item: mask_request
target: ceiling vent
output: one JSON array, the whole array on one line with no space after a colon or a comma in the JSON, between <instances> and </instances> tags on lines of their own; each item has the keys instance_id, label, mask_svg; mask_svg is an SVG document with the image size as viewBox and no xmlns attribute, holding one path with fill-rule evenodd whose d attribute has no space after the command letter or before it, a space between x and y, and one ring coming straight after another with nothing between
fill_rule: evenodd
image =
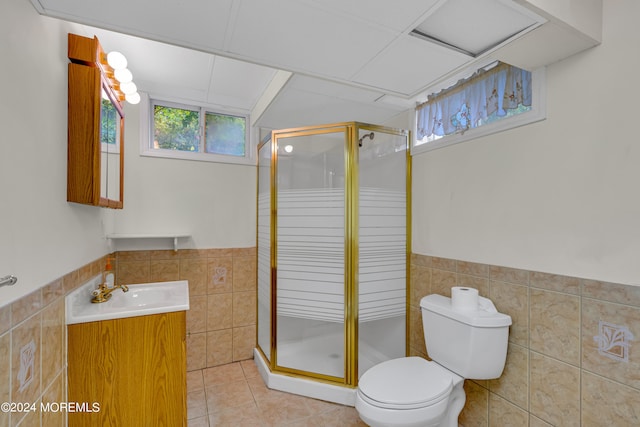
<instances>
[{"instance_id":1,"label":"ceiling vent","mask_svg":"<svg viewBox=\"0 0 640 427\"><path fill-rule=\"evenodd\" d=\"M546 22L543 18L509 0L449 0L444 2L409 34L417 37L449 48L475 58L487 52L513 37L528 31Z\"/></svg>"}]
</instances>

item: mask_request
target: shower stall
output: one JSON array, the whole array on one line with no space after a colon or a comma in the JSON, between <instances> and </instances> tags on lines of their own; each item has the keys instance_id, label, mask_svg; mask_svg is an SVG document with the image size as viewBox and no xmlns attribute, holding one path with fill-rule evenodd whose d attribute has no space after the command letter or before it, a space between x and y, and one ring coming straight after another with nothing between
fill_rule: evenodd
<instances>
[{"instance_id":1,"label":"shower stall","mask_svg":"<svg viewBox=\"0 0 640 427\"><path fill-rule=\"evenodd\" d=\"M258 149L258 314L256 360L269 387L347 404L360 376L373 365L389 359L405 356L407 351L407 305L410 208L409 199L410 181L409 132L402 130L354 122L273 131ZM320 393L313 391L315 385L322 384Z\"/></svg>"}]
</instances>

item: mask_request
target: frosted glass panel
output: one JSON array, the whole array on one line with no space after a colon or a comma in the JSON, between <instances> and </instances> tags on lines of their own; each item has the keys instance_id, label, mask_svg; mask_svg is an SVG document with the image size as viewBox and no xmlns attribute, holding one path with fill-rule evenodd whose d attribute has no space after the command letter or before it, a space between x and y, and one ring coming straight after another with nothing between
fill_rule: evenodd
<instances>
[{"instance_id":1,"label":"frosted glass panel","mask_svg":"<svg viewBox=\"0 0 640 427\"><path fill-rule=\"evenodd\" d=\"M380 131L373 132L360 130L359 167L359 269L358 277L359 287L358 305L359 309L358 371L361 376L365 371L376 364L389 359L405 356L405 337L407 245L406 217L407 213L406 188L407 137L403 135L388 134Z\"/></svg>"},{"instance_id":2,"label":"frosted glass panel","mask_svg":"<svg viewBox=\"0 0 640 427\"><path fill-rule=\"evenodd\" d=\"M257 242L258 254L258 320L257 325L258 345L270 361L271 333L271 262L270 258L271 238L271 219L270 215L271 209L271 185L270 181L271 167L271 141L264 144L259 150L258 169L258 218L257 222L258 232Z\"/></svg>"},{"instance_id":3,"label":"frosted glass panel","mask_svg":"<svg viewBox=\"0 0 640 427\"><path fill-rule=\"evenodd\" d=\"M277 198L277 366L340 378L344 378L344 316L345 200L344 175L345 131L300 136L282 137L278 138Z\"/></svg>"}]
</instances>

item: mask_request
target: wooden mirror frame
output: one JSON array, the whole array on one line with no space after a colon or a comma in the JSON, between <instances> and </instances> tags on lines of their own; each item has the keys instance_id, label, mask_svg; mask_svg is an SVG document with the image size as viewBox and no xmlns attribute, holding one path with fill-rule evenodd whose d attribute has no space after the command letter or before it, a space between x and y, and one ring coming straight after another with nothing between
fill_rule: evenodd
<instances>
[{"instance_id":1,"label":"wooden mirror frame","mask_svg":"<svg viewBox=\"0 0 640 427\"><path fill-rule=\"evenodd\" d=\"M106 57L97 37L91 38L68 34L68 55L70 62L68 66L68 158L67 201L72 202L118 209L123 207L124 136L124 113L116 82L113 78L113 71L106 61ZM101 193L101 162L101 94L104 89L120 117L119 138L119 199L111 199Z\"/></svg>"}]
</instances>

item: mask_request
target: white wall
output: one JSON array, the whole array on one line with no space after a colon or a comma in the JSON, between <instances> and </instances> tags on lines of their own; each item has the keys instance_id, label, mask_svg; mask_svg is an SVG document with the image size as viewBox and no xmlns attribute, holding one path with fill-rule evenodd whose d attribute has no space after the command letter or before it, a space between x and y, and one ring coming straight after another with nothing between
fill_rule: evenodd
<instances>
[{"instance_id":1,"label":"white wall","mask_svg":"<svg viewBox=\"0 0 640 427\"><path fill-rule=\"evenodd\" d=\"M191 239L179 241L179 248L231 248L256 246L256 201L257 171L255 166L238 165L140 156L140 116L139 105L125 104L125 169L124 210L116 211L108 231L118 234L157 234L178 232L192 235ZM159 240L122 242L116 244L115 249L146 249L150 243L154 248L171 247L172 242Z\"/></svg>"},{"instance_id":2,"label":"white wall","mask_svg":"<svg viewBox=\"0 0 640 427\"><path fill-rule=\"evenodd\" d=\"M139 157L139 112L137 107L126 106L124 210L117 211L66 202L67 128L67 32L84 34L83 28L74 24L39 16L28 0L0 1L0 127L2 134L0 145L0 277L11 274L20 279L14 287L0 287L0 306L7 304L94 260L119 247L110 245L104 236L108 233L156 233L180 231L192 234L193 238L180 244L182 248L222 248L255 246L256 202L256 167ZM155 248L170 247L169 241L137 242L122 249Z\"/></svg>"},{"instance_id":3,"label":"white wall","mask_svg":"<svg viewBox=\"0 0 640 427\"><path fill-rule=\"evenodd\" d=\"M510 131L422 154L413 158L413 251L417 253L635 285L640 285L640 147L638 133L638 86L635 82L640 65L640 31L636 22L640 12L640 2L633 0L604 1L603 40L602 45L547 67L547 120Z\"/></svg>"},{"instance_id":4,"label":"white wall","mask_svg":"<svg viewBox=\"0 0 640 427\"><path fill-rule=\"evenodd\" d=\"M105 254L108 250L102 229L101 209L66 202L67 94L67 34L77 28L71 24L39 16L28 0L0 1L0 127L1 131L0 144L0 277L11 274L18 277L18 283L12 287L0 287L0 307Z\"/></svg>"}]
</instances>

